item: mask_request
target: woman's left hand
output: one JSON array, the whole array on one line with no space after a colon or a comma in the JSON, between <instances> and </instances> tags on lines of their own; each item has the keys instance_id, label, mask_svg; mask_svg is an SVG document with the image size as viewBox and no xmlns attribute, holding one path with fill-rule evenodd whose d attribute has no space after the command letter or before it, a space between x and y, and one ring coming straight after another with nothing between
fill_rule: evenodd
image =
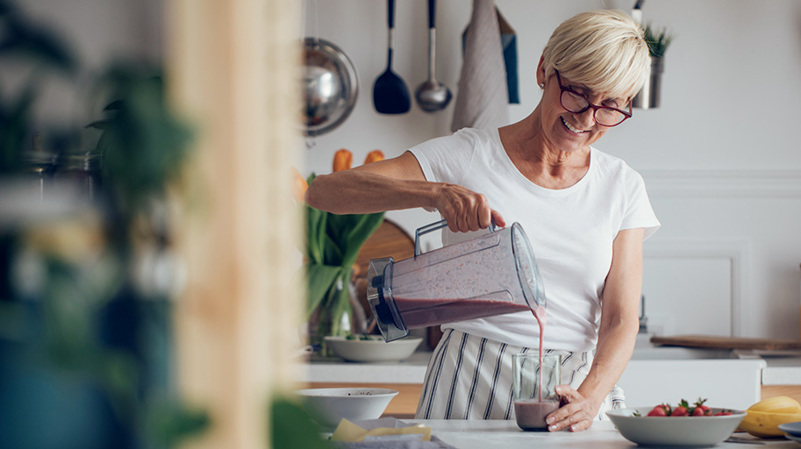
<instances>
[{"instance_id":1,"label":"woman's left hand","mask_svg":"<svg viewBox=\"0 0 801 449\"><path fill-rule=\"evenodd\" d=\"M575 389L568 385L557 385L556 391L564 405L557 410L548 415L546 421L549 431L559 431L568 428L572 431L580 431L588 429L591 426L600 406L590 399L585 397Z\"/></svg>"}]
</instances>

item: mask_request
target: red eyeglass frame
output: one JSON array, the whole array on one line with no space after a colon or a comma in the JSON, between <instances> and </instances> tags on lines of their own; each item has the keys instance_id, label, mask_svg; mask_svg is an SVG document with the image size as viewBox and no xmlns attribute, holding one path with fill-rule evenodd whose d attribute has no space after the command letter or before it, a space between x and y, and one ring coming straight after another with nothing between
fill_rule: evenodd
<instances>
[{"instance_id":1,"label":"red eyeglass frame","mask_svg":"<svg viewBox=\"0 0 801 449\"><path fill-rule=\"evenodd\" d=\"M558 70L554 69L561 92L560 93L560 105L566 110L571 113L580 114L593 107L593 118L597 124L607 127L612 127L617 126L633 116L632 100L628 102L628 112L617 108L600 105L596 105L590 102L586 95L578 92L562 84L561 77ZM624 118L619 122L613 125L608 125L598 122L596 115L598 109L608 109L616 111L623 114ZM582 98L586 101L587 105L586 107L578 111L572 111L563 105L562 94L566 91Z\"/></svg>"}]
</instances>

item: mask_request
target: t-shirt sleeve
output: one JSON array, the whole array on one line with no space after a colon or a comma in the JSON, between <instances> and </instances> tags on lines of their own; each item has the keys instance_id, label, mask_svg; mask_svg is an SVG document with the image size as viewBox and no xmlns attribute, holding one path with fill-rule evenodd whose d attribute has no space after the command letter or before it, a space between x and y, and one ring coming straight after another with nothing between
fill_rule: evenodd
<instances>
[{"instance_id":1,"label":"t-shirt sleeve","mask_svg":"<svg viewBox=\"0 0 801 449\"><path fill-rule=\"evenodd\" d=\"M475 149L476 138L470 130L462 129L450 136L441 137L432 139L408 149L416 158L427 180L431 182L446 182L456 184L461 184L462 178L469 168Z\"/></svg>"},{"instance_id":2,"label":"t-shirt sleeve","mask_svg":"<svg viewBox=\"0 0 801 449\"><path fill-rule=\"evenodd\" d=\"M620 230L639 228L645 228L644 240L656 232L661 225L654 212L648 197L644 181L641 175L633 170L631 170L627 179L627 205L621 225Z\"/></svg>"}]
</instances>

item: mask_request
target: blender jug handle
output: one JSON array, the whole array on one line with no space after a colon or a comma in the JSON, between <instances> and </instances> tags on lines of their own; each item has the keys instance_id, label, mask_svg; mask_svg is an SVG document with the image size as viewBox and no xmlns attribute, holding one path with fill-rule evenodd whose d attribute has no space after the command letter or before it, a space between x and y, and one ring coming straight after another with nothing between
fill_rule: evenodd
<instances>
[{"instance_id":1,"label":"blender jug handle","mask_svg":"<svg viewBox=\"0 0 801 449\"><path fill-rule=\"evenodd\" d=\"M415 235L414 256L415 258L421 254L420 245L420 237L424 234L446 227L448 225L446 220L440 220L442 221L435 222L419 228L415 231ZM494 222L490 222L489 231L493 232L496 230Z\"/></svg>"}]
</instances>

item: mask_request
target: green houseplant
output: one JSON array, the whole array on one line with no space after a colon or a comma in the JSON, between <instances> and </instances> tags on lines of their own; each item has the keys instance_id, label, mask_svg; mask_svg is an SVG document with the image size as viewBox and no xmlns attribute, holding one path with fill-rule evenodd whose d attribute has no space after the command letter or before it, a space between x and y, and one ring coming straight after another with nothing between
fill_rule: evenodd
<instances>
[{"instance_id":1,"label":"green houseplant","mask_svg":"<svg viewBox=\"0 0 801 449\"><path fill-rule=\"evenodd\" d=\"M668 32L666 28L656 29L653 25L649 24L643 29L643 35L649 48L650 62L650 73L648 78L642 88L633 99L633 107L637 108L648 109L659 107L661 103L661 86L662 74L664 71L664 57L668 47L672 41L673 37Z\"/></svg>"},{"instance_id":2,"label":"green houseplant","mask_svg":"<svg viewBox=\"0 0 801 449\"><path fill-rule=\"evenodd\" d=\"M384 218L384 213L339 215L316 209L304 203L306 223L306 238L304 256L304 268L307 290L306 318L311 321L310 338L312 344L321 344L324 336L345 335L352 330L343 326L343 317L349 316L352 312L350 283L352 279L354 264L361 248L365 242L381 224ZM334 162L334 171L350 168L351 153L346 150L339 150ZM365 163L383 159L383 155L377 150L368 155ZM311 174L306 181L310 184L314 179L316 174Z\"/></svg>"},{"instance_id":3,"label":"green houseplant","mask_svg":"<svg viewBox=\"0 0 801 449\"><path fill-rule=\"evenodd\" d=\"M648 44L651 57L660 58L664 56L667 49L671 42L672 42L673 36L669 34L665 26L658 30L650 23L644 28L644 38Z\"/></svg>"}]
</instances>

